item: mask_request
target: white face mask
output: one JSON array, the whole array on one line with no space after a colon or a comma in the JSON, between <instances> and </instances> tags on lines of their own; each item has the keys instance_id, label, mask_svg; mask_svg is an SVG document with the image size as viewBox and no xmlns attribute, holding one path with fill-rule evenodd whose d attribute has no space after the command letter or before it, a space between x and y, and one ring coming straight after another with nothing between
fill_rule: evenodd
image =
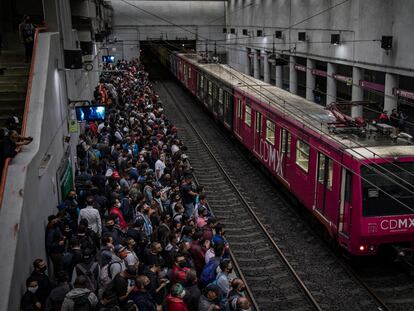
<instances>
[{"instance_id":1,"label":"white face mask","mask_svg":"<svg viewBox=\"0 0 414 311\"><path fill-rule=\"evenodd\" d=\"M117 203L114 205L118 208L122 207L121 206L121 203Z\"/></svg>"},{"instance_id":2,"label":"white face mask","mask_svg":"<svg viewBox=\"0 0 414 311\"><path fill-rule=\"evenodd\" d=\"M28 291L32 293L36 293L37 289L38 291L38 286L34 287L28 287Z\"/></svg>"},{"instance_id":3,"label":"white face mask","mask_svg":"<svg viewBox=\"0 0 414 311\"><path fill-rule=\"evenodd\" d=\"M183 290L180 296L180 298L183 298L185 296L186 292L187 291Z\"/></svg>"}]
</instances>

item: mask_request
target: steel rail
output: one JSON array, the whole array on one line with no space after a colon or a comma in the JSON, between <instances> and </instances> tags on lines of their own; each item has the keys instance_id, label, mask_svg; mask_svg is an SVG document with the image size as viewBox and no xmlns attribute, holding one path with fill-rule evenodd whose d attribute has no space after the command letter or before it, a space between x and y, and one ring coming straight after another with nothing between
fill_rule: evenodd
<instances>
[{"instance_id":1,"label":"steel rail","mask_svg":"<svg viewBox=\"0 0 414 311\"><path fill-rule=\"evenodd\" d=\"M185 111L181 107L178 103L176 96L172 94L170 90L164 85L164 82L160 81L160 83L165 90L171 97L171 98L178 110L186 120L190 127L205 147L207 151L213 159L220 170L232 187L239 198L243 204L247 209L262 231L276 252L282 260L297 283L304 293L315 310L321 311L322 309L317 302L310 291L306 286L279 247L264 226L250 205L239 190L230 177L207 143L193 124Z\"/></svg>"}]
</instances>

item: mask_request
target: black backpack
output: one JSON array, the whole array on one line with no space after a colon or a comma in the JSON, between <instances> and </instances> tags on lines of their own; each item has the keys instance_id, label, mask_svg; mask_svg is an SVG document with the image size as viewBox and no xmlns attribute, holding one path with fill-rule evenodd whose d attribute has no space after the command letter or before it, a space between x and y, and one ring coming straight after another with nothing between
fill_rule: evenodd
<instances>
[{"instance_id":1,"label":"black backpack","mask_svg":"<svg viewBox=\"0 0 414 311\"><path fill-rule=\"evenodd\" d=\"M93 306L92 306L90 301L89 298L90 293L87 293L87 294L74 298L71 299L74 301L73 310L80 311L91 311L93 310Z\"/></svg>"}]
</instances>

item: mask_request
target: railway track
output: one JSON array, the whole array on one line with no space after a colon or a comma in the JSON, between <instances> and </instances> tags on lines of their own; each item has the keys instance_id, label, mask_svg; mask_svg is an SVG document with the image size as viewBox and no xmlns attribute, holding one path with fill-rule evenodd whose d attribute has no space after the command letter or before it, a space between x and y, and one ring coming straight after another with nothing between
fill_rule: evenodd
<instances>
[{"instance_id":1,"label":"railway track","mask_svg":"<svg viewBox=\"0 0 414 311\"><path fill-rule=\"evenodd\" d=\"M241 272L251 287L251 291L260 310L305 310L318 308L328 310L414 310L411 306L414 290L412 285L406 282L399 283L401 279L407 279L400 272L397 277L391 272L378 281L379 269L367 274L368 269L358 270L350 267L348 263L339 259L320 239L299 214L275 189L274 184L269 182L246 157L240 155L240 150L213 122L199 105L194 105L194 99L173 81L161 81L156 88L162 99L169 116L179 128L181 137L185 139L200 183L206 185L209 201L221 223L226 225L227 237L239 263ZM262 229L258 229L257 221L261 222L263 227L279 247L316 304L313 304L303 289L297 291L300 286L298 281L286 281L285 275L292 277L292 273L280 272L280 260L278 266L272 266L273 257L269 242L262 242L259 233L264 234ZM197 136L201 136L203 141L208 142L206 147ZM243 212L246 208L246 202L251 211ZM211 160L211 152L216 160ZM189 124L195 126L194 131ZM236 192L235 196L229 193ZM252 211L257 217L252 216ZM246 212L250 217L245 217Z\"/></svg>"},{"instance_id":2,"label":"railway track","mask_svg":"<svg viewBox=\"0 0 414 311\"><path fill-rule=\"evenodd\" d=\"M195 169L199 183L206 186L206 190L208 194L208 200L220 222L226 226L226 237L229 242L237 264L240 268L240 272L246 280L249 287L253 294L254 300L259 310L274 310L275 306L280 310L323 310L320 306L269 233L267 229L259 219L248 201L233 180L234 176L228 174L224 165L214 154L207 143L192 124L187 115L180 109L180 105L175 101L175 105L187 122L188 126L192 131L191 135L185 135L185 142L192 146L188 151L192 164ZM160 83L166 93L173 99L176 98L164 84Z\"/></svg>"}]
</instances>

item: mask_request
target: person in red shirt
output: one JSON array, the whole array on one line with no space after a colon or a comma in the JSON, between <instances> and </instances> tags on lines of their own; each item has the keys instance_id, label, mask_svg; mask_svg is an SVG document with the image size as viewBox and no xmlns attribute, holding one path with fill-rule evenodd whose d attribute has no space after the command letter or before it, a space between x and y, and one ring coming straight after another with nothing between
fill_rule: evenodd
<instances>
[{"instance_id":1,"label":"person in red shirt","mask_svg":"<svg viewBox=\"0 0 414 311\"><path fill-rule=\"evenodd\" d=\"M186 280L186 273L189 269L190 268L186 267L187 263L186 264L185 256L181 253L177 253L175 256L174 264L173 265L171 277L171 281L173 284L178 283L185 284Z\"/></svg>"},{"instance_id":2,"label":"person in red shirt","mask_svg":"<svg viewBox=\"0 0 414 311\"><path fill-rule=\"evenodd\" d=\"M167 300L168 308L169 311L188 311L188 308L183 299L186 293L184 287L179 283L176 284L174 284L171 288L171 294L167 296Z\"/></svg>"},{"instance_id":3,"label":"person in red shirt","mask_svg":"<svg viewBox=\"0 0 414 311\"><path fill-rule=\"evenodd\" d=\"M114 199L113 205L112 206L109 212L109 215L116 215L118 219L118 224L121 229L121 230L125 230L127 228L127 224L120 209L121 205L119 199Z\"/></svg>"}]
</instances>

